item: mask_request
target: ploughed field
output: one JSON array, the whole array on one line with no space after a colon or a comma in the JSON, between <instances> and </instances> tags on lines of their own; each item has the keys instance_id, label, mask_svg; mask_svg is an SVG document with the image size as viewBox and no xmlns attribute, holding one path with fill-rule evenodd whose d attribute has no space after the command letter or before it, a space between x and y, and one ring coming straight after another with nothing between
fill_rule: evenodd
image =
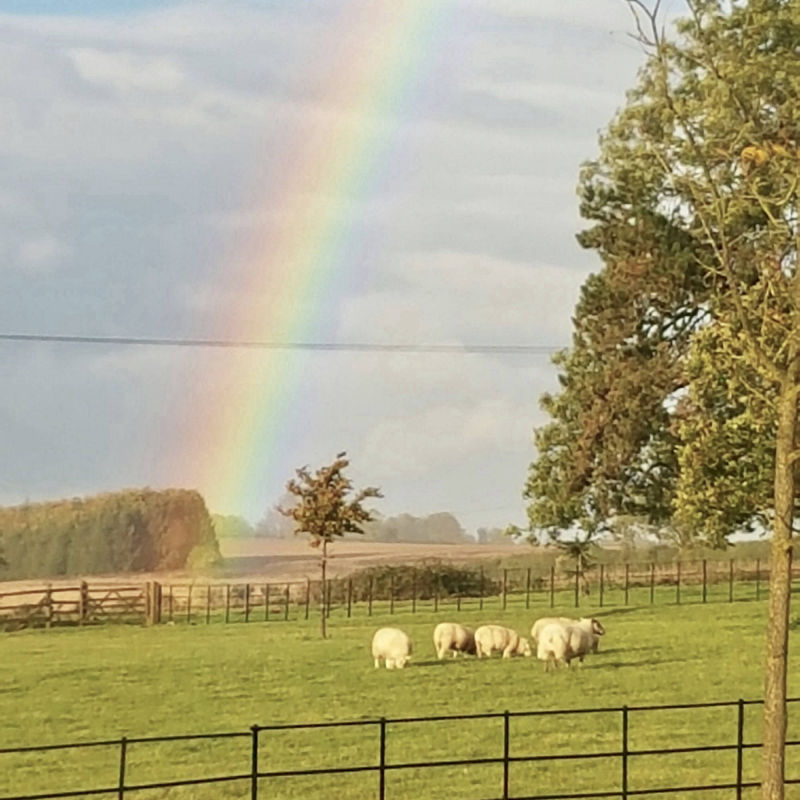
<instances>
[{"instance_id":1,"label":"ploughed field","mask_svg":"<svg viewBox=\"0 0 800 800\"><path fill-rule=\"evenodd\" d=\"M594 613L607 628L598 654L588 657L583 667L546 674L536 658L436 660L431 637L435 623L451 620L475 627L487 621L508 625L526 635L541 610L468 608L459 613L386 613L331 620L330 639L320 640L318 619L211 625L114 626L29 631L0 635L0 748L201 733L248 732L253 724L389 719L425 716L710 702L761 698L766 602L603 609ZM0 755L0 797L116 786L119 776L119 744L86 749ZM376 725L259 732L258 766L261 772L378 764L380 727ZM249 773L252 739L238 738L129 744L127 751L125 785ZM503 718L386 724L386 764L503 756ZM623 714L615 712L510 718L509 756L620 751ZM667 711L631 711L628 715L628 749L638 750L736 743L737 707ZM620 790L621 762L619 757L543 762L511 762L509 770L509 797ZM390 770L386 774L386 798L500 798L504 766L495 764ZM736 777L736 751L713 751L704 753L630 756L628 763L628 789L733 782ZM259 798L376 798L378 774L356 773L261 779ZM405 670L374 669L369 644L376 627L387 624L405 629L416 643L413 661ZM251 783L245 781L125 793L130 798L250 798ZM800 695L800 632L791 632L789 694ZM760 706L745 706L744 742L760 740ZM743 779L756 780L759 766L758 749L744 750ZM791 706L790 739L800 739L800 706ZM789 753L788 777L800 777L800 747ZM730 791L679 797L729 797ZM574 615L566 607L548 613Z\"/></svg>"}]
</instances>

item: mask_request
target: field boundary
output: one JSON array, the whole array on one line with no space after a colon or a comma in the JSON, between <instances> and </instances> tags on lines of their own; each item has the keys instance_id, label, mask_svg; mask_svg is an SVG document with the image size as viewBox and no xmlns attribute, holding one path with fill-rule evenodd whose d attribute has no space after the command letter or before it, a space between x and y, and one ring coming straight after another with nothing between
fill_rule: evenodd
<instances>
[{"instance_id":1,"label":"field boundary","mask_svg":"<svg viewBox=\"0 0 800 800\"><path fill-rule=\"evenodd\" d=\"M113 748L117 750L119 781L113 786L1 796L0 800L50 800L81 796L116 797L120 800L137 792L156 789L238 782L248 787L251 800L269 796L269 781L307 776L365 773L371 774L378 800L391 799L388 776L399 771L482 765L498 766L497 784L501 800L557 800L591 798L628 798L662 793L735 791L735 797L740 800L744 790L758 787L760 783L745 779L743 765L746 751L761 748L760 741L745 741L745 707L764 704L762 700L741 699L720 702L521 711L374 719L334 722L253 725L248 731L156 737L125 737L115 740L59 744L0 749L0 759L16 754L33 754L56 750L74 750L90 748ZM158 743L219 739L245 739L250 751L250 768L248 772L191 779L144 783L127 782L126 775L132 747ZM261 733L343 727L373 729L378 754L377 763L363 763L311 769L262 769L259 762L263 744L260 740ZM408 762L391 760L388 755L389 731L396 726L466 720L501 721L502 755L479 758L457 758ZM511 754L512 720L554 715L612 715L619 720L618 749L589 752ZM695 714L698 709L723 708L737 709L731 742L669 748L631 748L629 736L630 717L646 712L685 711ZM576 760L611 759L619 762L619 784L613 789L589 792L521 794L512 791L511 768L514 764ZM632 785L628 768L634 759L664 755L686 755L703 752L736 752L735 772L727 778L708 777L719 781L693 785L651 786ZM800 784L800 776L785 779L785 785ZM786 747L797 747L800 741L786 741ZM800 698L790 698L788 704L800 703Z\"/></svg>"},{"instance_id":2,"label":"field boundary","mask_svg":"<svg viewBox=\"0 0 800 800\"><path fill-rule=\"evenodd\" d=\"M10 631L26 628L113 623L135 623L140 624L281 621L308 619L312 612L349 618L363 612L370 617L377 608L387 613L473 609L546 608L573 606L594 608L761 600L767 596L769 569L758 560L701 561L603 563L584 570L580 565L475 570L475 585L463 593L435 574L433 583L417 584L417 566L388 566L379 580L347 577L328 579L323 587L320 580L277 582L148 582L126 585L81 580L72 586L43 585L0 594L0 628ZM795 581L800 566L792 572Z\"/></svg>"}]
</instances>

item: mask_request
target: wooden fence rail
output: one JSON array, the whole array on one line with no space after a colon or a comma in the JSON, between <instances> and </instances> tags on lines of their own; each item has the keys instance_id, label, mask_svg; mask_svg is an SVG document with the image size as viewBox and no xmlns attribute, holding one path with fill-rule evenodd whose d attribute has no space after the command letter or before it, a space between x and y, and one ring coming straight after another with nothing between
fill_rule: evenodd
<instances>
[{"instance_id":1,"label":"wooden fence rail","mask_svg":"<svg viewBox=\"0 0 800 800\"><path fill-rule=\"evenodd\" d=\"M300 582L162 583L154 581L125 585L80 581L71 586L46 585L0 593L0 629L110 623L133 623L153 625L161 623L266 622L308 619L312 613L345 618L361 615L478 610L501 610L565 607L602 608L612 606L722 602L765 599L769 577L768 566L760 561L717 561L703 560L658 564L652 561L597 565L587 569L551 566L502 569L493 574L483 568L473 590L461 592L443 586L438 577L424 589L415 568L403 567L404 581L391 572L385 580L354 576L327 580L325 585L310 579ZM800 565L793 572L793 580L800 576Z\"/></svg>"}]
</instances>

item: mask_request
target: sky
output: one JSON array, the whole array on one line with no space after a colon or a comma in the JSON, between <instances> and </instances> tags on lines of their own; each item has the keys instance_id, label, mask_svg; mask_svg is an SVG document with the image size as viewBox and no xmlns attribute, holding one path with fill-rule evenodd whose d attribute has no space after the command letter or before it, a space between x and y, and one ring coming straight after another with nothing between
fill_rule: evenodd
<instances>
[{"instance_id":1,"label":"sky","mask_svg":"<svg viewBox=\"0 0 800 800\"><path fill-rule=\"evenodd\" d=\"M580 163L596 155L598 134L622 104L644 55L629 36L633 22L623 0L199 0L187 3L110 0L0 0L0 333L341 343L564 346L570 342L572 312L582 281L600 264L574 240L581 225L576 192ZM258 520L280 497L295 468L322 466L344 449L355 485L379 485L385 497L375 505L383 514L453 512L467 531L525 523L524 482L534 451L531 431L546 421L537 399L557 383L547 354L276 351L0 341L0 505L60 498L140 486L197 488L212 511Z\"/></svg>"}]
</instances>

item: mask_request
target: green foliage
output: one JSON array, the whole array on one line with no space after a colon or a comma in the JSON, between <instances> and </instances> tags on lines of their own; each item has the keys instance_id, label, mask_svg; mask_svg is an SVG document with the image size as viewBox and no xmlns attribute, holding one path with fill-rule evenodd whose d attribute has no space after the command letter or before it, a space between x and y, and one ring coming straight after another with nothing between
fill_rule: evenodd
<instances>
[{"instance_id":1,"label":"green foliage","mask_svg":"<svg viewBox=\"0 0 800 800\"><path fill-rule=\"evenodd\" d=\"M608 529L616 517L633 516L685 546L694 539L719 548L733 531L761 525L770 517L775 476L777 398L780 391L791 392L800 346L800 284L797 277L798 172L800 168L800 61L795 53L800 34L800 4L776 0L753 0L739 4L704 0L692 3L673 40L664 39L659 22L638 2L639 34L648 56L625 106L601 136L599 157L583 167L580 180L581 213L590 226L578 236L581 244L599 253L603 268L584 283L575 312L572 347L554 357L560 372L560 392L541 398L550 421L535 432L538 457L531 466L526 487L531 524L556 536L575 525L589 534Z\"/></svg>"},{"instance_id":2,"label":"green foliage","mask_svg":"<svg viewBox=\"0 0 800 800\"><path fill-rule=\"evenodd\" d=\"M160 492L144 489L97 495L92 497L0 508L0 528L3 532L8 567L4 575L7 579L179 569L185 566L188 555L197 544L219 556L213 526L203 499L196 491L170 490Z\"/></svg>"},{"instance_id":3,"label":"green foliage","mask_svg":"<svg viewBox=\"0 0 800 800\"><path fill-rule=\"evenodd\" d=\"M254 527L243 517L235 515L228 515L212 514L211 517L217 539L242 538L248 538L256 535Z\"/></svg>"},{"instance_id":4,"label":"green foliage","mask_svg":"<svg viewBox=\"0 0 800 800\"><path fill-rule=\"evenodd\" d=\"M474 542L472 538L467 535L454 515L447 512L439 512L423 517L416 517L410 514L403 514L392 517L377 516L364 526L364 538L369 541L396 542L443 543L459 543Z\"/></svg>"},{"instance_id":5,"label":"green foliage","mask_svg":"<svg viewBox=\"0 0 800 800\"><path fill-rule=\"evenodd\" d=\"M222 558L216 542L196 545L190 550L187 556L185 566L186 569L193 572L201 572L206 571L221 564Z\"/></svg>"},{"instance_id":6,"label":"green foliage","mask_svg":"<svg viewBox=\"0 0 800 800\"><path fill-rule=\"evenodd\" d=\"M484 595L495 594L499 589L499 582L487 575L481 576L480 567L453 564L436 560L430 560L414 565L380 565L357 571L348 577L352 582L354 600L362 601L368 599L371 585L373 599L388 600L392 591L396 599L410 599L414 594L418 600L428 600L434 597L480 597L482 585Z\"/></svg>"}]
</instances>

